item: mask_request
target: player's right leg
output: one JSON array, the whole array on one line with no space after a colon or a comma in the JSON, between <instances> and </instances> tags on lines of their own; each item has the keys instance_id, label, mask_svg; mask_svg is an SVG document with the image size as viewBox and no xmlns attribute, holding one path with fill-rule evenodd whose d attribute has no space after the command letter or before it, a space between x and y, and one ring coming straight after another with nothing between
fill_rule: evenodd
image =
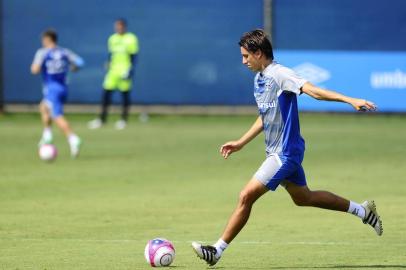
<instances>
[{"instance_id":1,"label":"player's right leg","mask_svg":"<svg viewBox=\"0 0 406 270\"><path fill-rule=\"evenodd\" d=\"M122 99L122 108L121 119L119 120L115 123L115 127L117 130L121 130L126 128L129 114L130 104L131 104L130 93L132 82L130 79L122 79L119 83L118 88L121 93Z\"/></svg>"},{"instance_id":2,"label":"player's right leg","mask_svg":"<svg viewBox=\"0 0 406 270\"><path fill-rule=\"evenodd\" d=\"M51 127L52 121L51 115L45 99L43 100L42 100L39 106L39 110L41 115L41 119L43 126L43 131L42 136L38 144L40 146L44 144L48 144L52 143L53 138L52 131Z\"/></svg>"},{"instance_id":3,"label":"player's right leg","mask_svg":"<svg viewBox=\"0 0 406 270\"><path fill-rule=\"evenodd\" d=\"M222 253L245 225L249 218L253 204L259 198L269 190L265 185L256 179L252 179L243 189L240 194L237 206L231 216L221 237L218 242L213 245L203 245L196 242L192 242L192 247L199 258L203 259L210 265L215 265L221 257Z\"/></svg>"},{"instance_id":4,"label":"player's right leg","mask_svg":"<svg viewBox=\"0 0 406 270\"><path fill-rule=\"evenodd\" d=\"M111 99L113 91L114 90L107 89L103 89L102 93L101 112L98 118L95 119L88 122L88 128L91 129L97 129L101 127L107 122L108 110L111 103Z\"/></svg>"},{"instance_id":5,"label":"player's right leg","mask_svg":"<svg viewBox=\"0 0 406 270\"><path fill-rule=\"evenodd\" d=\"M101 106L101 112L98 118L95 119L88 122L88 128L91 129L97 129L101 127L107 122L108 112L109 107L111 103L111 99L113 91L113 90L117 89L120 81L120 75L115 72L111 70L109 70L106 75L103 82L103 86Z\"/></svg>"}]
</instances>

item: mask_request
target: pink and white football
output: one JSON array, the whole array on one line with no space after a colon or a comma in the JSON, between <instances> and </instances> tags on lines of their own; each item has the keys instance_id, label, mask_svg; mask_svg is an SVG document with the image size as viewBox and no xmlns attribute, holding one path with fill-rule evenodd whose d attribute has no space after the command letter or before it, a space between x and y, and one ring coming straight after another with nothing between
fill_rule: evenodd
<instances>
[{"instance_id":1,"label":"pink and white football","mask_svg":"<svg viewBox=\"0 0 406 270\"><path fill-rule=\"evenodd\" d=\"M39 157L44 161L52 161L56 159L57 155L57 149L54 145L50 144L44 144L40 146L39 151Z\"/></svg>"},{"instance_id":2,"label":"pink and white football","mask_svg":"<svg viewBox=\"0 0 406 270\"><path fill-rule=\"evenodd\" d=\"M157 238L149 241L148 242L145 248L145 258L149 264L153 267L162 267L169 266L173 261L175 257L175 250L173 244L169 241L165 239L161 238Z\"/></svg>"}]
</instances>

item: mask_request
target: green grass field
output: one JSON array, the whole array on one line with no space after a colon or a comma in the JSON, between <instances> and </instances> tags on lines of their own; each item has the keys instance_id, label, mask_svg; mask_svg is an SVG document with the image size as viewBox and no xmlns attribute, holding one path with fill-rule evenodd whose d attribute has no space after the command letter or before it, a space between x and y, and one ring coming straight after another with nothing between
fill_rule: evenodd
<instances>
[{"instance_id":1,"label":"green grass field","mask_svg":"<svg viewBox=\"0 0 406 270\"><path fill-rule=\"evenodd\" d=\"M218 153L219 146L225 141L238 138L251 124L256 117L209 117L153 116L147 124L138 123L135 116L126 131L114 131L113 122L99 131L88 131L85 124L93 116L79 115L70 116L74 127L84 140L82 155L76 160L70 160L66 141L58 130L55 141L59 151L59 158L52 164L43 163L37 156L37 144L41 130L38 114L14 114L0 117L0 269L150 269L144 259L143 252L147 240L157 237L164 237L173 241L177 252L173 269L207 269L206 265L196 257L190 247L190 241L197 240L210 243L218 239L236 203L239 191L265 158L262 136L225 162ZM326 189L358 202L371 198L375 199L384 224L384 235L378 238L372 229L351 215L310 208L296 208L283 188L266 195L256 203L249 223L226 252L216 269L393 269L406 268L406 122L406 116L303 114L301 118L302 132L308 144L304 164L309 185L312 189Z\"/></svg>"}]
</instances>

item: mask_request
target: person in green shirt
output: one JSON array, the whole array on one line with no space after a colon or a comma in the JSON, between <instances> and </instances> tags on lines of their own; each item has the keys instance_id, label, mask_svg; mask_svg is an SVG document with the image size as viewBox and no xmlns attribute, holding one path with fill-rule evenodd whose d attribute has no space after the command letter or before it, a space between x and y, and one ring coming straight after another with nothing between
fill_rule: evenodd
<instances>
[{"instance_id":1,"label":"person in green shirt","mask_svg":"<svg viewBox=\"0 0 406 270\"><path fill-rule=\"evenodd\" d=\"M93 120L88 123L88 127L91 129L97 129L107 122L108 108L110 104L113 91L120 90L122 97L122 110L121 119L115 123L116 129L124 129L127 124L130 102L130 93L132 86L132 81L137 55L139 51L138 39L136 35L130 32L127 32L127 23L125 19L120 18L114 22L115 33L108 38L108 46L109 56L107 65L108 69L104 79L103 86L102 109L99 118Z\"/></svg>"}]
</instances>

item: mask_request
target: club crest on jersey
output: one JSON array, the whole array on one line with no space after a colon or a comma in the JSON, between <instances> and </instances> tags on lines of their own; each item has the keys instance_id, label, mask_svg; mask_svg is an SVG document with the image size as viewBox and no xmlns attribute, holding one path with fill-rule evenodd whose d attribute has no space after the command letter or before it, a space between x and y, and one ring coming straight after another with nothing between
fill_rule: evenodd
<instances>
[{"instance_id":1,"label":"club crest on jersey","mask_svg":"<svg viewBox=\"0 0 406 270\"><path fill-rule=\"evenodd\" d=\"M265 92L266 91L271 91L272 87L272 82L269 80L268 80L259 79L255 81L255 93L257 93L261 94Z\"/></svg>"}]
</instances>

